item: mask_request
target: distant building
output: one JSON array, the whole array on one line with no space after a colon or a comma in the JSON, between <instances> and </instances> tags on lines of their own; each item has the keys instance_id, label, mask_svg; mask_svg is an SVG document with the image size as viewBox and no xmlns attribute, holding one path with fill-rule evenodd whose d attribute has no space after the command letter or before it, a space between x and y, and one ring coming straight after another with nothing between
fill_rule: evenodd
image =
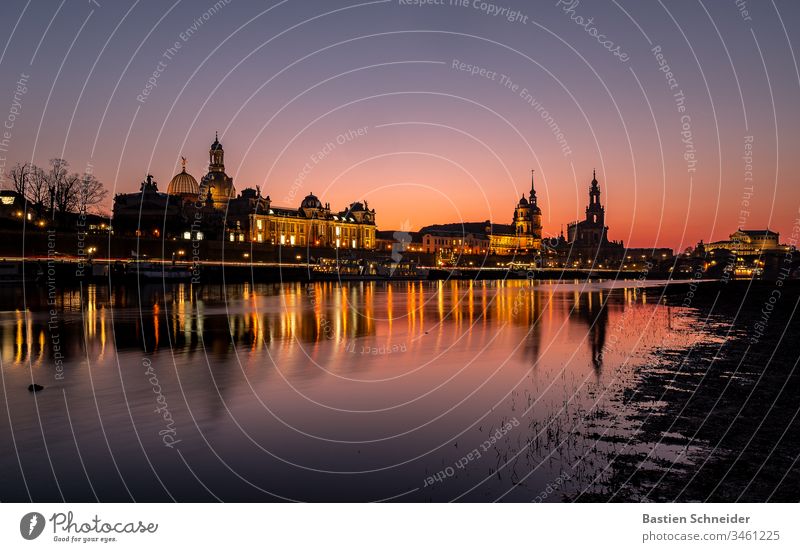
<instances>
[{"instance_id":1,"label":"distant building","mask_svg":"<svg viewBox=\"0 0 800 552\"><path fill-rule=\"evenodd\" d=\"M484 226L479 229L474 227L477 223L466 223L470 228L463 227L459 230L455 229L448 230L443 228L427 227L421 231L422 250L427 253L435 253L443 257L449 257L466 254L485 254L489 248L490 240L487 230L488 226ZM488 221L484 224L489 225Z\"/></svg>"},{"instance_id":2,"label":"distant building","mask_svg":"<svg viewBox=\"0 0 800 552\"><path fill-rule=\"evenodd\" d=\"M112 215L114 233L118 235L134 235L140 237L161 237L165 235L177 234L184 226L184 220L181 201L170 201L170 195L158 191L158 186L152 175L147 175L146 179L142 182L138 193L115 194Z\"/></svg>"},{"instance_id":3,"label":"distant building","mask_svg":"<svg viewBox=\"0 0 800 552\"><path fill-rule=\"evenodd\" d=\"M414 232L402 230L376 230L375 249L386 253L391 256L397 253L410 252L423 252L422 235L420 232Z\"/></svg>"},{"instance_id":4,"label":"distant building","mask_svg":"<svg viewBox=\"0 0 800 552\"><path fill-rule=\"evenodd\" d=\"M369 210L367 202L354 202L345 210L338 212L331 211L330 204L324 204L312 193L303 199L299 208L293 208L273 206L267 196L263 212L250 214L250 240L254 242L281 245L362 249L374 249L376 245L375 209Z\"/></svg>"},{"instance_id":5,"label":"distant building","mask_svg":"<svg viewBox=\"0 0 800 552\"><path fill-rule=\"evenodd\" d=\"M774 278L781 269L794 265L795 254L792 246L780 244L778 233L770 230L738 230L730 235L729 239L706 244L699 242L692 253L692 257L704 260L704 270L723 279L731 278L757 278L766 275ZM788 265L784 265L788 258Z\"/></svg>"},{"instance_id":6,"label":"distant building","mask_svg":"<svg viewBox=\"0 0 800 552\"><path fill-rule=\"evenodd\" d=\"M620 261L624 254L624 247L622 242L608 240L608 228L605 224L605 209L600 200L601 192L596 176L596 172L593 171L593 178L589 187L589 202L585 210L585 219L569 223L567 229L567 246L570 252L570 263L610 264Z\"/></svg>"},{"instance_id":7,"label":"distant building","mask_svg":"<svg viewBox=\"0 0 800 552\"><path fill-rule=\"evenodd\" d=\"M31 220L34 216L32 205L29 204L22 195L15 191L11 190L0 190L0 218L10 220L17 219L21 221L24 219Z\"/></svg>"},{"instance_id":8,"label":"distant building","mask_svg":"<svg viewBox=\"0 0 800 552\"><path fill-rule=\"evenodd\" d=\"M489 248L492 254L503 255L536 251L541 250L542 230L542 213L538 204L534 184L533 171L531 171L531 187L527 200L523 194L515 208L512 225L492 225L488 231L489 235Z\"/></svg>"},{"instance_id":9,"label":"distant building","mask_svg":"<svg viewBox=\"0 0 800 552\"><path fill-rule=\"evenodd\" d=\"M515 206L511 224L497 224L490 221L455 223L428 226L421 229L423 251L427 253L435 253L445 260L450 260L464 254L479 254L506 255L532 253L541 250L542 238L541 208L538 206L532 171L530 192L526 199L524 193Z\"/></svg>"},{"instance_id":10,"label":"distant building","mask_svg":"<svg viewBox=\"0 0 800 552\"><path fill-rule=\"evenodd\" d=\"M167 195L180 196L186 200L195 201L200 197L200 188L195 178L186 172L186 158L182 156L182 170L179 174L175 175L169 183L167 189Z\"/></svg>"},{"instance_id":11,"label":"distant building","mask_svg":"<svg viewBox=\"0 0 800 552\"><path fill-rule=\"evenodd\" d=\"M763 230L745 230L739 229L730 235L728 240L713 242L706 244L699 243L698 246L703 245L705 250L725 249L740 255L756 255L768 251L789 251L789 245L781 245L779 242L779 233L767 229Z\"/></svg>"},{"instance_id":12,"label":"distant building","mask_svg":"<svg viewBox=\"0 0 800 552\"><path fill-rule=\"evenodd\" d=\"M608 243L608 228L605 224L605 209L600 200L601 193L598 182L596 178L596 172L593 171L593 179L591 182L589 190L589 202L585 211L585 219L568 224L567 242L583 247L596 246L600 246Z\"/></svg>"},{"instance_id":13,"label":"distant building","mask_svg":"<svg viewBox=\"0 0 800 552\"><path fill-rule=\"evenodd\" d=\"M209 151L209 164L208 173L202 178L199 186L201 194L204 196L210 195L215 207L220 209L224 209L230 199L234 199L236 195L233 179L225 173L224 158L224 149L218 139L218 135L215 135L215 140L212 144Z\"/></svg>"},{"instance_id":14,"label":"distant building","mask_svg":"<svg viewBox=\"0 0 800 552\"><path fill-rule=\"evenodd\" d=\"M186 171L186 161L182 157L182 170L170 180L165 193L158 190L157 184L150 174L142 184L138 193L117 194L114 199L114 230L116 234L158 238L169 238L198 240L209 239L291 246L332 247L373 249L375 245L375 209L370 210L365 202L355 202L341 212L332 212L328 203L324 205L315 195L309 194L297 209L273 206L269 196L262 197L259 188L245 188L237 198L232 178L225 173L224 150L217 135L210 148L208 172L199 182Z\"/></svg>"}]
</instances>

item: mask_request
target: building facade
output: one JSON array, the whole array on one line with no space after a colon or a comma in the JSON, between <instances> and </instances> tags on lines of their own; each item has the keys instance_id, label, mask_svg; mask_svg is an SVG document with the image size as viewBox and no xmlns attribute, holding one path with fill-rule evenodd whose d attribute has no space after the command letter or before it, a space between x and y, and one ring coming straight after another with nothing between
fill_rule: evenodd
<instances>
[{"instance_id":1,"label":"building facade","mask_svg":"<svg viewBox=\"0 0 800 552\"><path fill-rule=\"evenodd\" d=\"M542 233L542 213L538 203L534 185L533 171L531 171L531 187L527 200L523 194L516 206L514 212L512 225L508 228L504 225L493 225L489 231L489 248L491 253L501 255L539 251L541 247Z\"/></svg>"},{"instance_id":2,"label":"building facade","mask_svg":"<svg viewBox=\"0 0 800 552\"><path fill-rule=\"evenodd\" d=\"M142 184L138 193L118 194L114 197L114 233L142 237L188 239L194 240L211 239L232 242L251 242L271 245L360 249L373 249L375 245L375 210L368 208L367 202L354 202L343 211L335 212L310 193L296 209L273 206L269 196L263 197L259 188L245 188L237 197L233 180L225 171L223 146L216 135L210 147L208 171L199 182L186 171L186 160L182 157L182 171L172 178L165 193L158 190L157 184L150 174Z\"/></svg>"},{"instance_id":3,"label":"building facade","mask_svg":"<svg viewBox=\"0 0 800 552\"><path fill-rule=\"evenodd\" d=\"M425 253L435 253L445 256L469 254L485 254L489 246L489 235L483 232L463 232L440 230L432 230L422 234L422 248Z\"/></svg>"},{"instance_id":4,"label":"building facade","mask_svg":"<svg viewBox=\"0 0 800 552\"><path fill-rule=\"evenodd\" d=\"M272 206L268 196L263 212L255 212L250 215L250 241L257 243L266 243L274 245L300 246L357 249L374 249L376 245L375 209L369 209L367 202L354 202L345 210L338 212L332 211L328 203L324 204L312 193L303 199L298 209Z\"/></svg>"},{"instance_id":5,"label":"building facade","mask_svg":"<svg viewBox=\"0 0 800 552\"><path fill-rule=\"evenodd\" d=\"M202 196L210 196L215 207L219 209L224 209L227 205L228 201L235 198L236 194L233 179L225 173L224 156L224 149L218 139L218 135L215 135L215 140L212 144L209 150L209 162L208 173L202 178L199 186Z\"/></svg>"},{"instance_id":6,"label":"building facade","mask_svg":"<svg viewBox=\"0 0 800 552\"><path fill-rule=\"evenodd\" d=\"M593 179L590 184L589 191L589 202L585 211L585 219L581 221L576 221L568 224L567 242L585 247L592 246L601 246L607 244L608 240L607 236L608 228L605 224L605 209L600 200L601 194L595 171L593 171Z\"/></svg>"},{"instance_id":7,"label":"building facade","mask_svg":"<svg viewBox=\"0 0 800 552\"><path fill-rule=\"evenodd\" d=\"M706 244L697 244L704 246L705 250L724 249L740 255L757 255L763 252L770 251L789 251L789 246L779 244L779 233L769 230L745 230L739 229L730 235L728 240L713 242Z\"/></svg>"}]
</instances>

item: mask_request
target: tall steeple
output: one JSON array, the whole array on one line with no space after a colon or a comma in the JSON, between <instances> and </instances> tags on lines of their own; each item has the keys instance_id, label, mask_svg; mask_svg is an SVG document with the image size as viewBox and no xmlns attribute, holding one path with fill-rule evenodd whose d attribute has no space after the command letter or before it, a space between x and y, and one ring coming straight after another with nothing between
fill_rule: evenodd
<instances>
[{"instance_id":1,"label":"tall steeple","mask_svg":"<svg viewBox=\"0 0 800 552\"><path fill-rule=\"evenodd\" d=\"M531 173L531 187L529 197L529 201L531 205L536 206L537 202L536 194L534 184L534 171L532 168Z\"/></svg>"},{"instance_id":2,"label":"tall steeple","mask_svg":"<svg viewBox=\"0 0 800 552\"><path fill-rule=\"evenodd\" d=\"M604 208L600 202L600 196L601 194L596 176L596 170L593 170L593 178L589 190L589 203L586 209L586 221L592 224L596 224L600 226L604 226Z\"/></svg>"},{"instance_id":3,"label":"tall steeple","mask_svg":"<svg viewBox=\"0 0 800 552\"><path fill-rule=\"evenodd\" d=\"M590 206L594 204L600 204L600 191L597 179L596 178L596 171L597 170L593 169L593 179L591 183L589 192L590 200Z\"/></svg>"},{"instance_id":4,"label":"tall steeple","mask_svg":"<svg viewBox=\"0 0 800 552\"><path fill-rule=\"evenodd\" d=\"M209 162L208 173L201 179L200 186L202 193L208 195L213 198L214 205L219 208L225 205L228 200L236 197L235 190L232 178L225 173L224 158L224 150L222 145L219 141L219 137L218 132L215 132L215 140L211 145L209 151Z\"/></svg>"},{"instance_id":5,"label":"tall steeple","mask_svg":"<svg viewBox=\"0 0 800 552\"><path fill-rule=\"evenodd\" d=\"M209 172L219 172L224 173L224 151L222 145L218 139L218 132L215 132L215 140L212 144L209 151Z\"/></svg>"}]
</instances>

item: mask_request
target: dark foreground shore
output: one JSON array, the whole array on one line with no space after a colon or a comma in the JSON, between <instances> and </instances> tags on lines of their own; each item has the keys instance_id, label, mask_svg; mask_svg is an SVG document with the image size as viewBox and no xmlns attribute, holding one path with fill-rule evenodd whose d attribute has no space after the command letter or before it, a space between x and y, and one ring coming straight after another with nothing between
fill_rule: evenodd
<instances>
[{"instance_id":1,"label":"dark foreground shore","mask_svg":"<svg viewBox=\"0 0 800 552\"><path fill-rule=\"evenodd\" d=\"M686 284L671 285L664 291L665 304L694 308L697 324L718 339L683 350L660 350L656 360L638 371L638 382L625 393L624 400L634 414L631 420L639 429L633 440L614 443L618 450L609 460L605 480L595 489L567 499L586 501L644 501L795 502L800 500L800 379L797 370L800 353L800 318L798 312L800 289L796 282L787 282L782 286L772 282L705 283L693 290Z\"/></svg>"}]
</instances>

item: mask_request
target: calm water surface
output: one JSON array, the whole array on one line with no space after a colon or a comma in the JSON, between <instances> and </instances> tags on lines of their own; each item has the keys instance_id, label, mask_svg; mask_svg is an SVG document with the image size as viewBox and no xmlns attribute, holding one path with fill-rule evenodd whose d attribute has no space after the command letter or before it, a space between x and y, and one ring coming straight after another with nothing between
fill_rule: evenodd
<instances>
[{"instance_id":1,"label":"calm water surface","mask_svg":"<svg viewBox=\"0 0 800 552\"><path fill-rule=\"evenodd\" d=\"M603 490L610 458L622 450L653 445L637 441L638 413L623 399L662 350L678 351L716 338L702 330L691 310L663 305L660 289L643 287L641 282L560 283L500 282L337 283L223 286L155 285L141 289L96 287L59 292L50 304L44 290L5 289L0 297L0 358L2 362L2 411L0 415L0 500L264 501L269 500L470 500L557 501ZM689 463L678 448L660 445L653 458ZM33 380L46 388L35 395L25 389ZM659 404L648 405L657 416Z\"/></svg>"}]
</instances>

